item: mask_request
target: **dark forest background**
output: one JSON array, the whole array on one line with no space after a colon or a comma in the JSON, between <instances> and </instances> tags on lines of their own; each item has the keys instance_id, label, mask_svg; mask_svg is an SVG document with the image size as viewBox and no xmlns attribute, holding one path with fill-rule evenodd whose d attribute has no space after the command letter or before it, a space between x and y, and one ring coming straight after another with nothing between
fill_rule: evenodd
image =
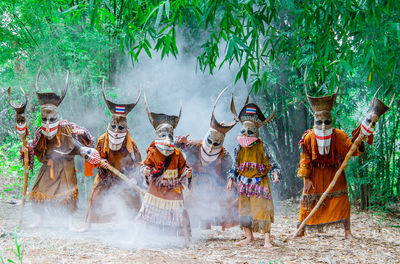
<instances>
[{"instance_id":1,"label":"dark forest background","mask_svg":"<svg viewBox=\"0 0 400 264\"><path fill-rule=\"evenodd\" d=\"M22 86L29 95L28 119L31 135L40 122L40 112L35 95L34 82L39 66L44 70L43 87L58 87L67 70L71 72L70 98L78 97L92 107L104 106L99 88L103 76L110 87L115 85L121 72L137 65L143 60L178 58L193 55L197 58L192 70L214 76L221 67L228 67L237 83L269 114L274 103L277 110L277 118L273 125L262 130L262 139L270 145L283 170L283 181L274 189L281 200L301 195L302 182L296 176L299 154L298 142L304 131L312 127L313 119L305 97L304 84L309 87L309 94L318 96L330 94L338 90L339 95L333 113L335 126L350 134L360 123L376 90L381 87L379 97L387 103L395 92L396 96L391 110L382 117L374 134L375 138L373 146L368 146L365 155L352 160L347 170L351 201L362 209L377 207L386 209L399 199L400 189L399 95L400 65L400 1L354 0L265 1L213 0L206 1L74 0L41 1L37 0L1 0L0 5L0 140L0 173L9 177L20 177L18 183L2 183L1 194L4 199L14 190L20 190L24 171L18 161L20 142L14 130L14 114L8 103L6 88L12 86L16 99L22 97L17 87ZM92 126L95 136L103 128ZM216 94L224 87L215 87ZM307 68L308 78L303 77Z\"/></svg>"}]
</instances>

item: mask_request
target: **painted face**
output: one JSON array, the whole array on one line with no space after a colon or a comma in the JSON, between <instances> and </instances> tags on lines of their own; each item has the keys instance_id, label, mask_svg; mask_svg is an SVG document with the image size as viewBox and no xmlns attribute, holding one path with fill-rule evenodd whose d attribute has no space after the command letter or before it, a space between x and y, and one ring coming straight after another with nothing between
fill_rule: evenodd
<instances>
[{"instance_id":1,"label":"painted face","mask_svg":"<svg viewBox=\"0 0 400 264\"><path fill-rule=\"evenodd\" d=\"M173 141L174 140L173 135L173 128L171 125L163 123L158 126L156 130L155 145L160 152L165 156L169 156L174 152L174 148Z\"/></svg>"},{"instance_id":2,"label":"painted face","mask_svg":"<svg viewBox=\"0 0 400 264\"><path fill-rule=\"evenodd\" d=\"M372 134L374 131L374 129L378 120L379 120L379 116L372 112L369 112L363 121L361 125L361 130L363 134L368 136Z\"/></svg>"},{"instance_id":3,"label":"painted face","mask_svg":"<svg viewBox=\"0 0 400 264\"><path fill-rule=\"evenodd\" d=\"M46 104L41 106L41 133L48 139L52 139L56 134L57 133L60 120L59 121L59 116L56 105Z\"/></svg>"},{"instance_id":4,"label":"painted face","mask_svg":"<svg viewBox=\"0 0 400 264\"><path fill-rule=\"evenodd\" d=\"M16 129L19 136L22 137L25 135L27 127L27 121L26 123L25 113L21 114L17 114L16 117Z\"/></svg>"},{"instance_id":5,"label":"painted face","mask_svg":"<svg viewBox=\"0 0 400 264\"><path fill-rule=\"evenodd\" d=\"M330 150L331 140L333 129L333 125L331 117L331 113L328 111L321 111L319 112L315 112L314 117L314 130L316 137L318 148L319 154L322 155L326 155L328 154Z\"/></svg>"},{"instance_id":6,"label":"painted face","mask_svg":"<svg viewBox=\"0 0 400 264\"><path fill-rule=\"evenodd\" d=\"M254 122L249 121L245 121L242 123L242 127L240 131L241 136L252 137L257 137L257 139L259 135L258 128Z\"/></svg>"},{"instance_id":7,"label":"painted face","mask_svg":"<svg viewBox=\"0 0 400 264\"><path fill-rule=\"evenodd\" d=\"M112 119L108 127L109 144L109 148L114 151L116 151L120 150L125 139L127 134L127 121L125 116L119 115L112 115Z\"/></svg>"},{"instance_id":8,"label":"painted face","mask_svg":"<svg viewBox=\"0 0 400 264\"><path fill-rule=\"evenodd\" d=\"M222 133L212 128L210 128L203 140L201 150L201 156L203 161L207 163L214 161L218 158L219 153L221 152L224 140L225 135Z\"/></svg>"}]
</instances>

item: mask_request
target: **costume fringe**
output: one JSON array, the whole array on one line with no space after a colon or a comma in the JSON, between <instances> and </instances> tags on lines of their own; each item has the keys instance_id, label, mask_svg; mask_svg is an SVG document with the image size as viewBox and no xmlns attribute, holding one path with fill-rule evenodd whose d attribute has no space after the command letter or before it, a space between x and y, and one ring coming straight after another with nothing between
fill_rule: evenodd
<instances>
[{"instance_id":1,"label":"costume fringe","mask_svg":"<svg viewBox=\"0 0 400 264\"><path fill-rule=\"evenodd\" d=\"M240 226L243 230L244 227L251 228L253 232L266 233L270 233L271 229L271 222L273 221L267 220L255 219L254 220L252 216L239 216L239 220Z\"/></svg>"},{"instance_id":2,"label":"costume fringe","mask_svg":"<svg viewBox=\"0 0 400 264\"><path fill-rule=\"evenodd\" d=\"M303 194L301 200L301 205L305 207L307 210L311 210L316 203L318 202L321 197L323 193L315 193L313 194ZM326 198L330 198L343 196L348 195L348 191L346 190L340 190L342 191L331 192L327 194ZM324 202L323 204L322 202L322 206L325 206Z\"/></svg>"},{"instance_id":3,"label":"costume fringe","mask_svg":"<svg viewBox=\"0 0 400 264\"><path fill-rule=\"evenodd\" d=\"M157 197L148 193L146 193L144 197L142 207L139 213L139 219L143 220L150 223L162 226L169 226L184 227L184 204L183 200L168 200Z\"/></svg>"},{"instance_id":4,"label":"costume fringe","mask_svg":"<svg viewBox=\"0 0 400 264\"><path fill-rule=\"evenodd\" d=\"M334 221L332 222L318 224L312 225L305 224L304 229L305 230L321 232L328 230L336 229L338 228L342 228L349 229L350 227L350 219L342 219L340 220ZM297 228L300 226L301 222L298 222L297 227Z\"/></svg>"},{"instance_id":5,"label":"costume fringe","mask_svg":"<svg viewBox=\"0 0 400 264\"><path fill-rule=\"evenodd\" d=\"M41 192L35 191L31 191L29 194L29 198L35 201L35 202L40 203L51 201L61 202L65 204L69 204L78 201L78 186L74 187L74 188L59 194L55 195L51 195L45 194Z\"/></svg>"}]
</instances>

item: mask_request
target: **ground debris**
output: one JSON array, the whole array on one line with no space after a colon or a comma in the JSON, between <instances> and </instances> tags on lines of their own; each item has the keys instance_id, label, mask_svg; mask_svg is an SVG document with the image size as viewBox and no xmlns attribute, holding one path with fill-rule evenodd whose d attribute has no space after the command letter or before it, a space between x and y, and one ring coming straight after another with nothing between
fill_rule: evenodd
<instances>
[{"instance_id":1,"label":"ground debris","mask_svg":"<svg viewBox=\"0 0 400 264\"><path fill-rule=\"evenodd\" d=\"M309 232L302 238L293 238L296 228L299 207L296 201L275 202L276 219L272 227L273 243L274 247L270 249L264 249L262 236L257 233L254 245L246 248L234 245L244 236L239 227L235 227L222 232L219 227L214 227L210 230L193 230L193 247L185 249L181 239L168 241L167 245L161 243L155 239L139 245L136 238L130 237L129 233L110 230L106 231L99 227L95 227L92 231L85 233L70 233L66 227L60 227L52 223L40 229L24 229L18 232L18 240L24 250L23 263L130 263L245 263L252 264L307 263L398 263L400 252L400 227L400 220L386 215L367 212L353 212L352 217L352 228L355 239L351 241L343 239L344 232L340 229L331 229L321 233ZM8 249L15 249L13 231L19 215L19 207L0 202L0 252L7 258L16 259ZM33 216L26 212L25 220L29 221ZM84 218L84 210L80 209L80 217ZM28 202L26 211L30 208Z\"/></svg>"}]
</instances>

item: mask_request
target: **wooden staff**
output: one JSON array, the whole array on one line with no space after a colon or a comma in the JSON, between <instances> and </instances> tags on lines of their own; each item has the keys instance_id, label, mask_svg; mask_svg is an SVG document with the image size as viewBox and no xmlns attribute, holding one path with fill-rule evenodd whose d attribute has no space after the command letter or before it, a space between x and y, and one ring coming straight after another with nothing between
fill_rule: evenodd
<instances>
[{"instance_id":1,"label":"wooden staff","mask_svg":"<svg viewBox=\"0 0 400 264\"><path fill-rule=\"evenodd\" d=\"M133 188L139 192L140 192L143 196L146 192L140 188L137 184L135 184L131 181L129 179L126 175L122 173L114 167L109 164L106 160L102 159L100 161L100 166L104 168L109 170L123 180L129 184L133 186Z\"/></svg>"},{"instance_id":2,"label":"wooden staff","mask_svg":"<svg viewBox=\"0 0 400 264\"><path fill-rule=\"evenodd\" d=\"M28 183L29 171L29 150L26 138L27 134L27 130L25 130L24 134L22 138L22 144L24 148L24 163L23 161L24 169L24 179L22 197L20 214L19 221L19 226L23 225L22 224L23 218L24 204L25 206L27 187ZM11 99L10 90L10 86L8 89L8 94L10 103L16 113L16 124L18 124L18 121L22 121L22 122L26 123L25 113L25 109L27 102L27 97L23 89L21 88L22 91L25 97L25 102L22 104L18 105L14 103ZM26 125L26 129L27 129L27 123Z\"/></svg>"}]
</instances>

